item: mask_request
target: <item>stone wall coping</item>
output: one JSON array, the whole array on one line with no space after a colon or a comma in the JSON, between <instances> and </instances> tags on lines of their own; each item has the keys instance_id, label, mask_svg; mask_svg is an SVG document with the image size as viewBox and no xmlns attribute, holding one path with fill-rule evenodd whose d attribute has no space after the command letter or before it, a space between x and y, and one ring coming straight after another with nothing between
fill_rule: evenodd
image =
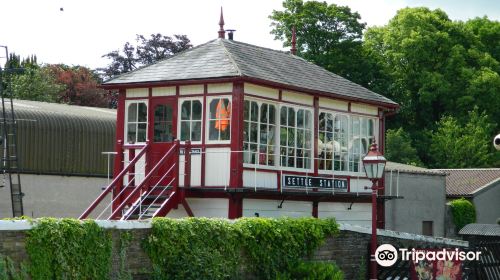
<instances>
[{"instance_id":1,"label":"stone wall coping","mask_svg":"<svg viewBox=\"0 0 500 280\"><path fill-rule=\"evenodd\" d=\"M131 221L109 220L94 220L100 227L108 229L147 229L151 228L151 221L147 220L141 221ZM38 222L35 220L0 220L0 231L9 231L26 230L30 230Z\"/></svg>"},{"instance_id":2,"label":"stone wall coping","mask_svg":"<svg viewBox=\"0 0 500 280\"><path fill-rule=\"evenodd\" d=\"M433 237L394 231L377 229L377 235L382 236L418 241L443 244L453 246L468 247L468 242L466 241L437 237ZM108 229L149 229L152 225L150 220L138 221L101 220L94 221L101 227ZM36 220L0 220L0 231L5 231L28 230L32 228L36 224ZM371 234L371 227L365 227L343 223L339 223L339 229L342 231L349 231L367 234Z\"/></svg>"},{"instance_id":3,"label":"stone wall coping","mask_svg":"<svg viewBox=\"0 0 500 280\"><path fill-rule=\"evenodd\" d=\"M383 236L396 238L401 239L405 239L414 241L418 241L442 244L452 246L468 247L469 244L468 241L459 240L440 237L434 237L415 234L410 233L387 230L377 229L377 236ZM361 226L342 223L339 223L339 229L342 231L351 231L366 234L371 234L371 227L365 227Z\"/></svg>"}]
</instances>

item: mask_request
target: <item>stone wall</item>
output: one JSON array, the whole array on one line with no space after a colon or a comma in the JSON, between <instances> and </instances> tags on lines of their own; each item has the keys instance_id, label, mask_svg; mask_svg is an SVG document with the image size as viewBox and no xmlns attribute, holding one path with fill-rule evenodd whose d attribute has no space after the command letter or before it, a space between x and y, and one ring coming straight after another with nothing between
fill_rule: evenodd
<instances>
[{"instance_id":1,"label":"stone wall","mask_svg":"<svg viewBox=\"0 0 500 280\"><path fill-rule=\"evenodd\" d=\"M319 248L311 259L313 260L332 261L336 262L345 274L345 279L366 279L360 274L367 273L369 259L368 248L371 235L371 228L341 224L339 236L328 238L324 245ZM149 235L151 228L150 222L128 221L96 221L103 227L112 232L113 242L112 279L116 279L120 269L120 261L119 250L120 234L126 231L131 232L132 240L126 252L126 266L130 271L134 279L149 279L149 274L153 269L147 256L141 248L141 241ZM26 237L26 233L32 226L28 221L0 221L0 255L9 256L16 263L26 262L28 258L24 245ZM378 230L378 244L388 243L398 247L433 247L437 248L444 247L467 247L468 243L464 241L441 238L437 238L384 230Z\"/></svg>"}]
</instances>

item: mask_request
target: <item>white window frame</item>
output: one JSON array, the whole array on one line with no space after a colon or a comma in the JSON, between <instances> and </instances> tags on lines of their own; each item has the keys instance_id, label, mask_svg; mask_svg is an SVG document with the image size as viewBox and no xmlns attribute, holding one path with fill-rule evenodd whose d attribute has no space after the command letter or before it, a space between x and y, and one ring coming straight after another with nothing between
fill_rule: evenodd
<instances>
[{"instance_id":1,"label":"white window frame","mask_svg":"<svg viewBox=\"0 0 500 280\"><path fill-rule=\"evenodd\" d=\"M253 102L257 102L259 110L258 122L257 145L259 150L260 141L260 111L261 105L265 103L266 104L275 106L275 116L274 125L275 129L274 133L275 133L274 141L273 146L274 144L274 165L261 165L257 159L256 164L243 162L243 167L254 167L258 166L259 169L275 169L280 166L278 162L280 158L279 153L279 133L278 133L280 125L279 122L279 117L280 107L278 103L273 101L255 98L251 98L245 97L243 104L245 104L245 101ZM242 143L246 142L244 138ZM244 155L245 154L246 150L243 150ZM268 146L270 144L265 144Z\"/></svg>"},{"instance_id":2,"label":"white window frame","mask_svg":"<svg viewBox=\"0 0 500 280\"><path fill-rule=\"evenodd\" d=\"M297 172L310 173L314 172L314 162L315 158L314 141L314 126L315 122L314 117L314 109L310 107L303 106L292 104L285 103L281 103L278 107L278 111L277 116L278 116L277 125L279 132L277 132L277 142L276 147L279 160L276 166L284 171L293 171ZM296 113L298 109L302 109L311 113L311 119L310 117L311 125L310 134L311 140L311 149L310 147L311 153L309 163L310 168L302 168L282 166L281 163L281 111L282 107L294 108ZM297 114L295 114L295 135L297 130ZM295 143L296 146L296 140Z\"/></svg>"},{"instance_id":3,"label":"white window frame","mask_svg":"<svg viewBox=\"0 0 500 280\"><path fill-rule=\"evenodd\" d=\"M351 152L351 143L353 139L352 130L352 118L357 116L360 120L360 132L361 130L361 123L363 118L369 120L373 120L373 132L375 140L378 142L379 136L379 120L377 116L371 116L356 114L335 111L331 110L321 109L320 108L318 116L318 137L319 135L319 117L321 113L325 113L332 114L334 119L339 115L347 117L347 142L347 171L334 170L334 161L331 170L318 169L318 173L324 175L332 175L362 177L366 176L362 163L362 159L364 155L360 155L359 172L351 171L350 164L350 160L353 155ZM318 153L320 151L315 151L315 158ZM335 160L334 154L332 160Z\"/></svg>"},{"instance_id":4,"label":"white window frame","mask_svg":"<svg viewBox=\"0 0 500 280\"><path fill-rule=\"evenodd\" d=\"M146 141L144 142L134 142L134 144L145 144L149 139L149 104L148 99L134 99L132 100L125 100L125 106L124 127L124 143L129 143L128 140L128 123L129 125L128 119L129 105L131 104L135 104L144 103L146 106ZM137 129L136 131L136 141L137 139ZM137 124L140 122L134 122ZM138 110L137 113L138 115Z\"/></svg>"},{"instance_id":5,"label":"white window frame","mask_svg":"<svg viewBox=\"0 0 500 280\"><path fill-rule=\"evenodd\" d=\"M232 96L228 95L219 95L217 96L212 96L206 97L206 101L205 120L205 143L208 144L230 144L231 142L231 136L233 127L232 112L233 108L234 108L232 100ZM209 125L210 123L210 103L215 99L228 99L231 105L231 113L229 121L229 136L230 134L229 140L211 140L209 139L210 129Z\"/></svg>"},{"instance_id":6,"label":"white window frame","mask_svg":"<svg viewBox=\"0 0 500 280\"><path fill-rule=\"evenodd\" d=\"M200 141L194 141L190 140L192 145L193 144L201 144L204 136L203 135L203 131L204 127L203 126L204 122L203 121L204 113L204 108L203 97L188 97L184 98L179 98L178 103L177 125L177 134L179 139L181 139L181 128L182 119L181 115L182 111L182 103L185 101L200 101L202 108L200 124L201 123ZM181 143L185 143L185 141L181 140ZM193 120L190 120L191 125L192 124ZM208 129L208 125L206 128Z\"/></svg>"}]
</instances>

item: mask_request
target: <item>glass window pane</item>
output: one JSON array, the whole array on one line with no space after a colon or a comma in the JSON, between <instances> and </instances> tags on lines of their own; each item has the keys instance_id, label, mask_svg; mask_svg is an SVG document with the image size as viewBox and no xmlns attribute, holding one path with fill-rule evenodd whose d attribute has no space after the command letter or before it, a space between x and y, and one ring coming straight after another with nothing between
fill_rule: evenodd
<instances>
[{"instance_id":1,"label":"glass window pane","mask_svg":"<svg viewBox=\"0 0 500 280\"><path fill-rule=\"evenodd\" d=\"M190 137L190 122L188 121L181 121L181 130L180 134L181 134L180 140L182 141L191 140Z\"/></svg>"},{"instance_id":2,"label":"glass window pane","mask_svg":"<svg viewBox=\"0 0 500 280\"><path fill-rule=\"evenodd\" d=\"M274 166L275 164L275 153L274 146L270 146L269 148L268 146L268 158L267 156L268 161L268 165Z\"/></svg>"},{"instance_id":3,"label":"glass window pane","mask_svg":"<svg viewBox=\"0 0 500 280\"><path fill-rule=\"evenodd\" d=\"M299 109L297 112L297 127L302 128L304 127L304 111L303 109Z\"/></svg>"},{"instance_id":4,"label":"glass window pane","mask_svg":"<svg viewBox=\"0 0 500 280\"><path fill-rule=\"evenodd\" d=\"M295 127L295 112L293 108L288 108L288 126Z\"/></svg>"},{"instance_id":5,"label":"glass window pane","mask_svg":"<svg viewBox=\"0 0 500 280\"><path fill-rule=\"evenodd\" d=\"M250 106L250 102L248 101L244 101L244 120L249 120L249 114Z\"/></svg>"},{"instance_id":6,"label":"glass window pane","mask_svg":"<svg viewBox=\"0 0 500 280\"><path fill-rule=\"evenodd\" d=\"M139 103L138 106L138 121L141 122L146 122L147 120L147 107L145 103Z\"/></svg>"},{"instance_id":7,"label":"glass window pane","mask_svg":"<svg viewBox=\"0 0 500 280\"><path fill-rule=\"evenodd\" d=\"M143 123L139 123L141 124L138 124L137 137L137 142L146 142L146 128L147 124Z\"/></svg>"},{"instance_id":8,"label":"glass window pane","mask_svg":"<svg viewBox=\"0 0 500 280\"><path fill-rule=\"evenodd\" d=\"M200 101L199 100L195 100L193 101L192 102L192 119L195 120L201 120L202 118L202 105Z\"/></svg>"},{"instance_id":9,"label":"glass window pane","mask_svg":"<svg viewBox=\"0 0 500 280\"><path fill-rule=\"evenodd\" d=\"M127 142L130 143L135 143L136 141L136 124L128 124L127 129Z\"/></svg>"},{"instance_id":10,"label":"glass window pane","mask_svg":"<svg viewBox=\"0 0 500 280\"><path fill-rule=\"evenodd\" d=\"M228 124L226 129L220 132L220 140L230 140L230 124Z\"/></svg>"},{"instance_id":11,"label":"glass window pane","mask_svg":"<svg viewBox=\"0 0 500 280\"><path fill-rule=\"evenodd\" d=\"M287 123L287 107L281 107L280 114L280 123L283 127L284 124L286 127Z\"/></svg>"},{"instance_id":12,"label":"glass window pane","mask_svg":"<svg viewBox=\"0 0 500 280\"><path fill-rule=\"evenodd\" d=\"M250 127L249 122L245 121L244 124L244 130L243 141L249 142L251 140L249 139L250 133Z\"/></svg>"},{"instance_id":13,"label":"glass window pane","mask_svg":"<svg viewBox=\"0 0 500 280\"><path fill-rule=\"evenodd\" d=\"M265 144L267 144L267 135L268 137L267 125L265 124L261 124L260 127L260 143Z\"/></svg>"},{"instance_id":14,"label":"glass window pane","mask_svg":"<svg viewBox=\"0 0 500 280\"><path fill-rule=\"evenodd\" d=\"M191 137L191 141L201 141L201 121L194 121L196 122L192 122L192 128Z\"/></svg>"},{"instance_id":15,"label":"glass window pane","mask_svg":"<svg viewBox=\"0 0 500 280\"><path fill-rule=\"evenodd\" d=\"M263 104L261 105L260 118L260 122L263 123L267 123L268 121L268 106L267 104Z\"/></svg>"},{"instance_id":16,"label":"glass window pane","mask_svg":"<svg viewBox=\"0 0 500 280\"><path fill-rule=\"evenodd\" d=\"M131 122L136 122L137 120L137 103L131 103L133 104L129 104L128 111L128 121Z\"/></svg>"},{"instance_id":17,"label":"glass window pane","mask_svg":"<svg viewBox=\"0 0 500 280\"><path fill-rule=\"evenodd\" d=\"M251 123L250 128L250 142L257 143L258 127L256 123Z\"/></svg>"},{"instance_id":18,"label":"glass window pane","mask_svg":"<svg viewBox=\"0 0 500 280\"><path fill-rule=\"evenodd\" d=\"M286 146L287 142L287 129L282 127L280 129L280 145L282 146Z\"/></svg>"},{"instance_id":19,"label":"glass window pane","mask_svg":"<svg viewBox=\"0 0 500 280\"><path fill-rule=\"evenodd\" d=\"M216 119L216 115L218 103L219 103L220 99L214 99L210 102L210 106L209 119Z\"/></svg>"},{"instance_id":20,"label":"glass window pane","mask_svg":"<svg viewBox=\"0 0 500 280\"><path fill-rule=\"evenodd\" d=\"M258 120L258 112L259 114L258 106L257 102L251 102L251 108L250 113L251 121L257 122Z\"/></svg>"},{"instance_id":21,"label":"glass window pane","mask_svg":"<svg viewBox=\"0 0 500 280\"><path fill-rule=\"evenodd\" d=\"M182 103L181 110L181 120L190 120L191 116L191 101L185 101Z\"/></svg>"},{"instance_id":22,"label":"glass window pane","mask_svg":"<svg viewBox=\"0 0 500 280\"><path fill-rule=\"evenodd\" d=\"M333 130L333 115L331 114L327 114L326 119L327 119L326 124L326 129L327 131L332 132Z\"/></svg>"},{"instance_id":23,"label":"glass window pane","mask_svg":"<svg viewBox=\"0 0 500 280\"><path fill-rule=\"evenodd\" d=\"M209 120L209 140L219 140L219 131L220 130L216 129L216 122L215 120L211 120L210 122Z\"/></svg>"},{"instance_id":24,"label":"glass window pane","mask_svg":"<svg viewBox=\"0 0 500 280\"><path fill-rule=\"evenodd\" d=\"M271 124L275 124L275 110L276 110L274 105L269 105L269 123Z\"/></svg>"},{"instance_id":25,"label":"glass window pane","mask_svg":"<svg viewBox=\"0 0 500 280\"><path fill-rule=\"evenodd\" d=\"M287 140L288 146L293 147L295 146L295 129L293 128L288 128L288 138Z\"/></svg>"},{"instance_id":26,"label":"glass window pane","mask_svg":"<svg viewBox=\"0 0 500 280\"><path fill-rule=\"evenodd\" d=\"M302 129L297 129L297 136L296 143L297 143L296 147L301 148L303 148L305 144L304 141L305 140L304 135L304 130Z\"/></svg>"},{"instance_id":27,"label":"glass window pane","mask_svg":"<svg viewBox=\"0 0 500 280\"><path fill-rule=\"evenodd\" d=\"M319 126L319 130L321 131L325 131L326 129L326 123L327 121L326 116L327 114L322 112L322 113L319 114L319 122L318 120Z\"/></svg>"},{"instance_id":28,"label":"glass window pane","mask_svg":"<svg viewBox=\"0 0 500 280\"><path fill-rule=\"evenodd\" d=\"M306 110L305 113L305 127L309 129L312 129L313 125L312 122L312 115L310 111L308 110Z\"/></svg>"},{"instance_id":29,"label":"glass window pane","mask_svg":"<svg viewBox=\"0 0 500 280\"><path fill-rule=\"evenodd\" d=\"M267 144L272 145L274 145L275 141L274 143L275 139L274 141L275 135L275 126L273 125L269 125L268 127Z\"/></svg>"}]
</instances>

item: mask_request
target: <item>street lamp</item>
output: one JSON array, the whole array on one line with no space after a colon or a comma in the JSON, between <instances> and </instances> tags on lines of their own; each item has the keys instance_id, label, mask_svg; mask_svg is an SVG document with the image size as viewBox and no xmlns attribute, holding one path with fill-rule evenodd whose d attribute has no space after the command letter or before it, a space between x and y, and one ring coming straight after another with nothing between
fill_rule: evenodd
<instances>
[{"instance_id":1,"label":"street lamp","mask_svg":"<svg viewBox=\"0 0 500 280\"><path fill-rule=\"evenodd\" d=\"M375 254L377 247L377 236L376 232L377 224L377 191L383 187L377 187L377 181L383 177L386 163L386 160L378 150L377 145L375 142L370 146L370 149L362 161L368 179L372 180L372 188L371 186L372 194L372 232L370 250L371 259L370 260L370 279L377 279L377 264L375 258Z\"/></svg>"}]
</instances>

